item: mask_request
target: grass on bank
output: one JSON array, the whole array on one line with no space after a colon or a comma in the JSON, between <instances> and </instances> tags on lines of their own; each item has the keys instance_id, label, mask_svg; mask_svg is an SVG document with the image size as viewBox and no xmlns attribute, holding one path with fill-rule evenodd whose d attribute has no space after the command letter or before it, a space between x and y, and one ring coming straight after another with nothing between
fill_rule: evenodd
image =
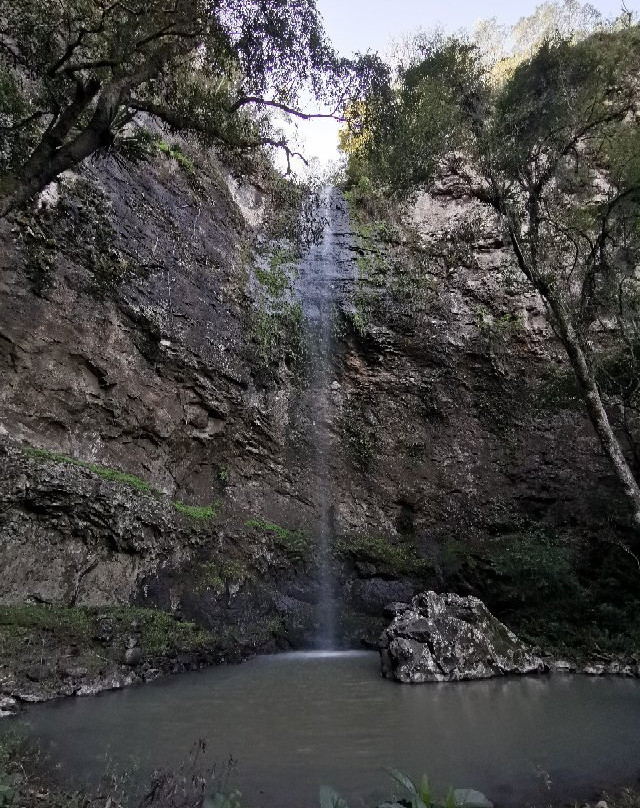
<instances>
[{"instance_id":1,"label":"grass on bank","mask_svg":"<svg viewBox=\"0 0 640 808\"><path fill-rule=\"evenodd\" d=\"M293 560L302 561L307 558L311 550L311 543L309 537L302 531L298 529L292 530L260 518L253 518L245 521L245 527L253 528L266 533L270 535L275 545L289 556Z\"/></svg>"},{"instance_id":2,"label":"grass on bank","mask_svg":"<svg viewBox=\"0 0 640 808\"><path fill-rule=\"evenodd\" d=\"M76 466L87 470L101 478L107 480L125 484L144 492L156 492L156 490L146 481L134 475L123 472L96 464L74 458L63 454L43 449L30 448L24 450L27 455L32 458L48 460L55 462Z\"/></svg>"},{"instance_id":3,"label":"grass on bank","mask_svg":"<svg viewBox=\"0 0 640 808\"><path fill-rule=\"evenodd\" d=\"M131 773L125 774L108 766L95 792L62 785L52 763L22 731L10 730L0 735L0 808L103 808L126 805L132 808L250 808L238 791L228 791L227 783L233 767L232 761L219 769L208 756L206 740L197 741L186 760L176 769L159 768L142 787L135 787ZM406 796L402 798L392 797L382 804L387 808L464 808L459 795L450 788L444 797L436 798L427 778L416 783L398 770L389 770L390 775ZM612 795L602 794L609 808L640 808L640 792L632 788L625 788ZM318 808L350 808L332 788L323 786L319 794Z\"/></svg>"},{"instance_id":4,"label":"grass on bank","mask_svg":"<svg viewBox=\"0 0 640 808\"><path fill-rule=\"evenodd\" d=\"M42 658L55 659L53 652L62 647L74 647L76 663L91 667L102 667L105 662L119 662L127 638L132 635L139 637L139 644L145 656L151 658L179 652L192 652L211 647L215 640L213 635L191 622L179 620L169 613L157 610L131 606L85 607L69 607L40 604L0 606L0 645L5 663L23 660L24 664L34 664Z\"/></svg>"},{"instance_id":5,"label":"grass on bank","mask_svg":"<svg viewBox=\"0 0 640 808\"><path fill-rule=\"evenodd\" d=\"M93 790L86 788L78 789L69 784L65 785L55 767L36 744L21 731L11 730L0 735L0 808L111 808L117 806L132 808L201 808L206 805L210 808L241 808L239 792L223 794L222 787L232 764L227 764L220 773L208 754L206 742L201 739L194 744L186 760L176 769L158 768L141 787L135 781L135 765L132 771L121 771L107 763L98 787Z\"/></svg>"}]
</instances>

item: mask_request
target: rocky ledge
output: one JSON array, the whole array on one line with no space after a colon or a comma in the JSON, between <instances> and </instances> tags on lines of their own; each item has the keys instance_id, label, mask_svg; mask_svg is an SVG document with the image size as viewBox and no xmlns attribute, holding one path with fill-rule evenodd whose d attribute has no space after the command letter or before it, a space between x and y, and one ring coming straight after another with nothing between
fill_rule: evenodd
<instances>
[{"instance_id":1,"label":"rocky ledge","mask_svg":"<svg viewBox=\"0 0 640 808\"><path fill-rule=\"evenodd\" d=\"M103 691L151 681L163 675L178 673L225 661L239 661L251 653L230 635L215 634L165 612L134 607L68 608L40 605L0 606L0 719L18 713L22 704L35 703L66 696L93 695Z\"/></svg>"},{"instance_id":2,"label":"rocky ledge","mask_svg":"<svg viewBox=\"0 0 640 808\"><path fill-rule=\"evenodd\" d=\"M389 607L396 616L379 639L382 675L404 683L439 682L489 678L497 675L537 673L545 670L544 662L538 657L493 615L478 598L448 594L440 595L430 590L413 598L411 604L399 603Z\"/></svg>"}]
</instances>

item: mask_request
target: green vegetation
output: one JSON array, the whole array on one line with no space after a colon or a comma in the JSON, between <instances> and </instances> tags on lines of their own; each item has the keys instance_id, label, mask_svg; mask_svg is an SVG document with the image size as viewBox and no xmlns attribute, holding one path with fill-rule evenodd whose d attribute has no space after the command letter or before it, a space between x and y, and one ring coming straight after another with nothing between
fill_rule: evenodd
<instances>
[{"instance_id":1,"label":"green vegetation","mask_svg":"<svg viewBox=\"0 0 640 808\"><path fill-rule=\"evenodd\" d=\"M377 443L375 433L370 430L366 430L362 423L357 421L345 421L345 430L347 434L347 446L352 460L355 466L363 472L367 472L371 468L375 455Z\"/></svg>"},{"instance_id":2,"label":"green vegetation","mask_svg":"<svg viewBox=\"0 0 640 808\"><path fill-rule=\"evenodd\" d=\"M143 126L136 125L131 133L123 134L119 140L118 147L119 154L126 159L134 163L152 158L155 154L162 154L170 159L174 159L191 181L196 179L196 168L192 159L185 153L181 144L169 142L156 133Z\"/></svg>"},{"instance_id":3,"label":"green vegetation","mask_svg":"<svg viewBox=\"0 0 640 808\"><path fill-rule=\"evenodd\" d=\"M47 460L79 467L105 480L130 486L143 493L159 496L160 492L146 481L134 475L93 463L81 460L59 453L42 449L28 448L23 451L30 457L36 459ZM222 504L221 500L217 500L210 505L200 506L186 504L181 501L171 501L174 509L195 522L205 522L218 517Z\"/></svg>"},{"instance_id":4,"label":"green vegetation","mask_svg":"<svg viewBox=\"0 0 640 808\"><path fill-rule=\"evenodd\" d=\"M548 607L559 598L563 599L576 592L578 588L576 547L562 540L555 533L534 530L523 534L504 535L497 541L490 542L487 548L491 570L500 582L500 595L505 606L513 606L526 602Z\"/></svg>"},{"instance_id":5,"label":"green vegetation","mask_svg":"<svg viewBox=\"0 0 640 808\"><path fill-rule=\"evenodd\" d=\"M292 560L299 561L303 561L308 557L310 550L310 542L308 537L300 530L291 530L274 523L269 522L260 518L254 518L245 522L245 526L263 531L270 535L275 545L289 556Z\"/></svg>"},{"instance_id":6,"label":"green vegetation","mask_svg":"<svg viewBox=\"0 0 640 808\"><path fill-rule=\"evenodd\" d=\"M294 109L306 92L338 111L345 97L356 97L384 70L377 59L368 55L355 61L339 58L327 41L314 0L256 3L251 0L234 0L222 8L202 0L168 6L160 0L150 0L138 9L119 3L107 5L76 0L54 5L36 0L0 0L0 15L12 39L0 49L0 208L0 216L22 207L63 172L108 149L115 150L130 137L130 123L140 112L172 131L198 138L205 146L215 146L221 153L244 154L265 148L283 150L288 162L294 154L266 114L272 106L286 112ZM191 172L192 165L177 147L161 141L158 147Z\"/></svg>"},{"instance_id":7,"label":"green vegetation","mask_svg":"<svg viewBox=\"0 0 640 808\"><path fill-rule=\"evenodd\" d=\"M0 735L0 808L101 808L124 805L137 808L241 808L240 794L236 791L228 793L223 789L232 767L232 761L221 769L209 758L206 741L201 740L194 744L187 758L176 769L158 768L145 783L136 782L134 769L121 771L107 761L97 789L74 790L63 784L56 766L33 741L20 731L12 730Z\"/></svg>"},{"instance_id":8,"label":"green vegetation","mask_svg":"<svg viewBox=\"0 0 640 808\"><path fill-rule=\"evenodd\" d=\"M303 320L301 303L284 301L278 304L273 310L269 309L267 304L254 310L251 315L250 326L250 336L255 347L255 353L258 364L265 369L283 362L293 362L301 355L302 347L302 328Z\"/></svg>"},{"instance_id":9,"label":"green vegetation","mask_svg":"<svg viewBox=\"0 0 640 808\"><path fill-rule=\"evenodd\" d=\"M174 501L173 504L176 510L191 519L198 521L204 521L216 518L219 514L221 504L221 500L216 500L211 506L197 506L187 505L179 501Z\"/></svg>"},{"instance_id":10,"label":"green vegetation","mask_svg":"<svg viewBox=\"0 0 640 808\"><path fill-rule=\"evenodd\" d=\"M67 193L66 180L62 182L61 197L56 205L44 205L38 211L24 211L19 216L20 226L13 235L22 260L23 266L34 293L39 296L49 287L53 268L66 260L86 269L87 275L82 290L94 298L101 300L115 293L125 278L144 275L147 267L132 260L130 254L121 248L121 240L113 225L111 203L105 193L85 178L77 177L71 184L72 191ZM78 205L82 206L83 216L78 215Z\"/></svg>"},{"instance_id":11,"label":"green vegetation","mask_svg":"<svg viewBox=\"0 0 640 808\"><path fill-rule=\"evenodd\" d=\"M421 578L430 571L431 565L419 552L415 545L408 542L394 543L381 536L356 534L336 537L333 548L337 555L359 562L371 563L377 567L380 571L399 576L405 575L414 578Z\"/></svg>"},{"instance_id":12,"label":"green vegetation","mask_svg":"<svg viewBox=\"0 0 640 808\"><path fill-rule=\"evenodd\" d=\"M457 800L452 788L449 789L445 797L439 800L435 798L427 777L423 776L419 784L402 772L394 768L387 768L387 772L392 779L402 790L407 796L401 798L393 797L382 804L379 808L464 808L465 802ZM324 785L320 790L320 808L348 808L347 803L339 796L335 790ZM465 796L462 790L458 796Z\"/></svg>"},{"instance_id":13,"label":"green vegetation","mask_svg":"<svg viewBox=\"0 0 640 808\"><path fill-rule=\"evenodd\" d=\"M67 456L60 453L53 452L48 450L30 448L25 450L25 453L31 457L48 460L80 467L89 471L103 479L116 482L122 483L133 487L140 491L147 492L155 492L151 485L137 476Z\"/></svg>"},{"instance_id":14,"label":"green vegetation","mask_svg":"<svg viewBox=\"0 0 640 808\"><path fill-rule=\"evenodd\" d=\"M233 763L219 771L206 753L207 743L204 738L193 747L188 759L175 770L158 770L144 786L142 796L131 802L131 794L136 791L129 774L108 767L100 781L99 791L71 791L60 785L60 779L52 763L23 732L12 730L0 735L0 808L40 808L43 804L50 808L102 808L106 805L130 805L135 808L241 808L244 804L238 791L228 792L225 787ZM378 808L464 808L465 789L455 793L451 787L442 798L435 795L425 775L418 784L395 768L386 770L402 796L393 795ZM640 794L635 788L625 788L617 792L601 795L611 808L640 808ZM319 808L348 808L346 801L331 787L321 786L319 793Z\"/></svg>"},{"instance_id":15,"label":"green vegetation","mask_svg":"<svg viewBox=\"0 0 640 808\"><path fill-rule=\"evenodd\" d=\"M356 394L347 401L344 413L340 421L340 428L345 440L345 447L352 464L363 473L368 473L375 458L378 446L378 435L376 430L367 414L370 404L366 397Z\"/></svg>"},{"instance_id":16,"label":"green vegetation","mask_svg":"<svg viewBox=\"0 0 640 808\"><path fill-rule=\"evenodd\" d=\"M128 626L130 631L132 622L138 625L138 629L141 633L141 646L145 654L154 657L180 652L196 651L212 646L214 639L211 633L191 622L179 620L169 613L160 611L133 607L121 607L109 613L124 629Z\"/></svg>"},{"instance_id":17,"label":"green vegetation","mask_svg":"<svg viewBox=\"0 0 640 808\"><path fill-rule=\"evenodd\" d=\"M65 635L72 635L85 636L89 634L92 624L92 612L82 609L44 605L33 605L25 604L13 606L0 606L0 626L7 632L14 629L18 631L24 628L48 631L59 631Z\"/></svg>"},{"instance_id":18,"label":"green vegetation","mask_svg":"<svg viewBox=\"0 0 640 808\"><path fill-rule=\"evenodd\" d=\"M281 192L285 209L279 213L279 220L268 225L268 239L258 251L258 263L253 272L256 282L253 293L253 305L249 315L249 335L253 345L254 360L263 371L274 372L283 363L289 366L299 360L303 353L303 316L301 304L296 298L293 284L297 270L295 265L313 238L313 223L305 221L304 209L311 195L311 189L303 185L286 182Z\"/></svg>"},{"instance_id":19,"label":"green vegetation","mask_svg":"<svg viewBox=\"0 0 640 808\"><path fill-rule=\"evenodd\" d=\"M130 606L85 607L42 605L0 606L0 634L3 650L8 659L15 654L19 654L24 646L31 648L37 657L40 642L56 639L57 648L76 643L81 648L83 664L89 661L94 666L102 667L105 654L117 657L126 636L132 633L140 635L140 647L150 657L165 655L172 652L197 650L210 646L213 639L212 635L192 623L179 620L169 613L156 610ZM101 629L110 638L108 651L94 637ZM100 629L101 624L108 627Z\"/></svg>"},{"instance_id":20,"label":"green vegetation","mask_svg":"<svg viewBox=\"0 0 640 808\"><path fill-rule=\"evenodd\" d=\"M487 342L492 349L494 349L501 344L503 345L515 337L523 334L524 330L523 316L519 313L509 312L500 315L496 315L491 312L484 306L479 306L476 310L476 322L481 335Z\"/></svg>"},{"instance_id":21,"label":"green vegetation","mask_svg":"<svg viewBox=\"0 0 640 808\"><path fill-rule=\"evenodd\" d=\"M212 589L217 592L224 592L229 586L238 586L253 579L253 575L246 562L236 558L225 557L215 559L201 564L194 572L195 590L201 592L207 589Z\"/></svg>"},{"instance_id":22,"label":"green vegetation","mask_svg":"<svg viewBox=\"0 0 640 808\"><path fill-rule=\"evenodd\" d=\"M257 280L265 287L272 298L280 298L287 292L291 290L292 272L292 264L300 257L299 252L291 247L285 248L280 246L273 251L268 261L268 266L260 267L255 270Z\"/></svg>"},{"instance_id":23,"label":"green vegetation","mask_svg":"<svg viewBox=\"0 0 640 808\"><path fill-rule=\"evenodd\" d=\"M23 804L24 771L31 769L35 764L40 762L39 757L34 747L28 742L23 734L12 731L0 734L0 808L22 808ZM68 808L81 808L78 804L69 800ZM59 808L67 808L65 804Z\"/></svg>"},{"instance_id":24,"label":"green vegetation","mask_svg":"<svg viewBox=\"0 0 640 808\"><path fill-rule=\"evenodd\" d=\"M131 606L73 607L37 605L0 606L0 645L3 663L15 678L15 686L26 692L32 690L53 696L63 694L71 678L80 686L114 676L122 678L131 667L123 670L123 664L149 666L168 671L174 658L181 654L194 655L194 659L209 659L227 648L227 639L222 635L214 635L190 622L180 620L168 612Z\"/></svg>"},{"instance_id":25,"label":"green vegetation","mask_svg":"<svg viewBox=\"0 0 640 808\"><path fill-rule=\"evenodd\" d=\"M280 297L289 289L290 281L285 271L280 267L276 270L269 268L259 268L254 271L257 279L262 285L266 287L270 295L274 297Z\"/></svg>"},{"instance_id":26,"label":"green vegetation","mask_svg":"<svg viewBox=\"0 0 640 808\"><path fill-rule=\"evenodd\" d=\"M442 255L442 245L426 247L421 237L407 219L400 217L397 208L386 198L367 202L364 194L356 194L353 188L344 192L349 202L352 226L356 238L358 277L350 299L351 307L347 314L352 327L359 336L367 337L374 323L389 323L397 330L413 326L415 318L425 311L439 305L441 285L433 271Z\"/></svg>"},{"instance_id":27,"label":"green vegetation","mask_svg":"<svg viewBox=\"0 0 640 808\"><path fill-rule=\"evenodd\" d=\"M490 610L525 640L554 655L589 659L599 655L629 659L640 654L640 588L636 563L622 542L605 538L600 541L577 539L568 532L564 534L534 525L523 525L519 530L499 535L479 543L464 543L452 538L444 546L439 561L441 574L447 588L455 590L462 585L478 593Z\"/></svg>"},{"instance_id":28,"label":"green vegetation","mask_svg":"<svg viewBox=\"0 0 640 808\"><path fill-rule=\"evenodd\" d=\"M540 410L556 411L560 409L570 409L578 411L584 411L584 401L582 397L574 375L570 370L554 369L545 374L537 384L535 391L534 406Z\"/></svg>"},{"instance_id":29,"label":"green vegetation","mask_svg":"<svg viewBox=\"0 0 640 808\"><path fill-rule=\"evenodd\" d=\"M156 141L156 147L158 151L170 158L176 160L179 166L184 170L186 174L191 175L195 174L195 167L193 162L184 152L178 144L170 144L163 140L161 139Z\"/></svg>"},{"instance_id":30,"label":"green vegetation","mask_svg":"<svg viewBox=\"0 0 640 808\"><path fill-rule=\"evenodd\" d=\"M365 336L374 317L381 295L381 291L386 287L388 274L390 268L383 251L376 250L372 243L364 243L363 252L356 260L358 271L358 276L354 291L351 297L351 304L352 308L348 313L352 324L359 336ZM359 234L361 239L368 238Z\"/></svg>"}]
</instances>

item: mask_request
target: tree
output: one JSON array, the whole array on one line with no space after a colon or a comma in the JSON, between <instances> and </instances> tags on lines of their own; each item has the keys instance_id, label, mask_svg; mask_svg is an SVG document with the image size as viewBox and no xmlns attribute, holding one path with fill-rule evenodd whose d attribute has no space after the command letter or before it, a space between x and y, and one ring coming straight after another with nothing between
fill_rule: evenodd
<instances>
[{"instance_id":1,"label":"tree","mask_svg":"<svg viewBox=\"0 0 640 808\"><path fill-rule=\"evenodd\" d=\"M0 217L27 202L63 172L99 151L112 147L136 116L147 115L178 131L194 133L208 144L235 149L255 149L264 144L290 151L284 139L272 130L267 112L271 107L308 118L297 106L303 89L331 107L323 116L338 115L346 99L378 74L380 63L373 57L362 57L358 63L338 58L327 42L314 0L45 0L0 0Z\"/></svg>"},{"instance_id":2,"label":"tree","mask_svg":"<svg viewBox=\"0 0 640 808\"><path fill-rule=\"evenodd\" d=\"M358 155L359 169L390 193L404 193L430 184L441 170L457 174L470 194L496 211L520 270L542 298L551 323L566 352L594 428L632 510L636 524L640 526L640 487L610 421L601 356L622 358L633 369L640 354L640 276L640 104L637 78L640 65L640 27L630 26L622 30L597 34L576 43L561 35L547 40L499 86L495 85L474 46L454 39L437 43L419 64L407 70L392 98L371 98L359 108L367 112L359 127L369 130ZM599 339L605 323L606 341Z\"/></svg>"},{"instance_id":3,"label":"tree","mask_svg":"<svg viewBox=\"0 0 640 808\"><path fill-rule=\"evenodd\" d=\"M604 30L606 26L611 26L592 5L574 0L551 0L538 5L532 14L522 17L511 27L500 24L495 17L477 22L471 40L479 49L484 63L490 70L495 82L501 83L512 74L519 63L532 56L547 39L559 36L569 41L576 42L599 30Z\"/></svg>"}]
</instances>

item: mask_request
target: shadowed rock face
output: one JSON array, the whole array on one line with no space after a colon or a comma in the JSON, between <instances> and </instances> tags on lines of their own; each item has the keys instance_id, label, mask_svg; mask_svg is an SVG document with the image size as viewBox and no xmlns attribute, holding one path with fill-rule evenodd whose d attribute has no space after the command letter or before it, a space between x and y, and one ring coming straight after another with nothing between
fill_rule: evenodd
<instances>
[{"instance_id":1,"label":"shadowed rock face","mask_svg":"<svg viewBox=\"0 0 640 808\"><path fill-rule=\"evenodd\" d=\"M299 268L296 298L311 321L315 309L331 310L331 332L309 329L316 354L307 348L291 367L283 360L263 369L256 361L250 251L269 193L231 181L212 157L197 157L197 183L161 154L137 167L110 158L91 164L62 184L60 198L36 215L0 222L0 442L8 447L0 459L0 604L15 604L31 599L64 606L149 605L181 613L208 626L245 624L248 613L259 618L267 644L301 644L313 635L314 605L322 600L317 560L318 513L329 537L338 638L375 640L383 627L382 606L432 587L451 587L490 598L491 584L481 589L458 570L458 561L488 538L498 547L532 523L588 536L597 520L614 519L620 509L615 486L579 401L566 386L566 362L544 319L540 301L518 280L506 285L513 263L493 221L479 222L462 250L439 259L440 242L456 246L477 215L473 204L451 192L419 199L414 212L417 232L438 241L437 249L416 254L422 263L412 270L409 249L365 229L353 233L345 201L333 192L327 237ZM154 492L102 480L80 467L20 453L31 446L141 478ZM220 519L194 521L174 508L174 502L205 508L220 502ZM277 546L278 535L254 524L281 525L283 536L306 535L308 553Z\"/></svg>"},{"instance_id":2,"label":"shadowed rock face","mask_svg":"<svg viewBox=\"0 0 640 808\"><path fill-rule=\"evenodd\" d=\"M541 672L544 666L542 660L530 653L529 649L509 630L493 616L478 598L449 594L441 595L430 591L413 598L411 604L395 604L396 616L379 640L383 676L405 683L417 683L483 679L506 674L521 674Z\"/></svg>"}]
</instances>

